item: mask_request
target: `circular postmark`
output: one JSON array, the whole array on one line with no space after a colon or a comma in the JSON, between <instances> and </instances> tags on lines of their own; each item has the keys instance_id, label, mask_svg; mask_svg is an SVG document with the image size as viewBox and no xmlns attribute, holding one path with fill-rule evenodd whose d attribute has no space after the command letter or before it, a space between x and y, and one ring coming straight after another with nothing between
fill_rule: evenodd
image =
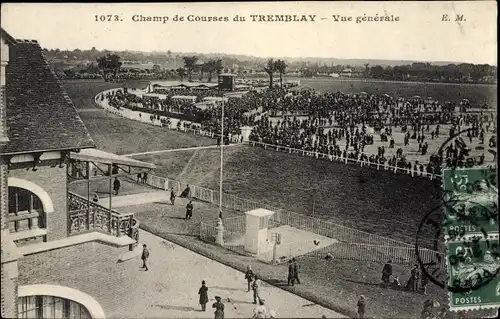
<instances>
[{"instance_id":1,"label":"circular postmark","mask_svg":"<svg viewBox=\"0 0 500 319\"><path fill-rule=\"evenodd\" d=\"M443 227L442 223L443 219L443 213L442 206L439 205L429 211L422 219L417 230L415 245L415 250L417 262L420 268L422 275L427 277L434 284L444 289L446 286L446 274L443 233Z\"/></svg>"}]
</instances>

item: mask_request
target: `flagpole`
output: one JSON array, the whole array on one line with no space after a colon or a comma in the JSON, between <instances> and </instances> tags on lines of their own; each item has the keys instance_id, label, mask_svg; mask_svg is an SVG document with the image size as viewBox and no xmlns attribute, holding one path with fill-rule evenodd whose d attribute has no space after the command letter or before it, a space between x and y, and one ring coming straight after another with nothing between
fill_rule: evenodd
<instances>
[{"instance_id":1,"label":"flagpole","mask_svg":"<svg viewBox=\"0 0 500 319\"><path fill-rule=\"evenodd\" d=\"M222 105L221 126L221 146L220 144L221 150L220 173L220 187L219 214L219 218L222 218L222 200L223 194L222 190L223 176L223 149L225 141L224 138L224 107L225 103L226 102L222 101Z\"/></svg>"}]
</instances>

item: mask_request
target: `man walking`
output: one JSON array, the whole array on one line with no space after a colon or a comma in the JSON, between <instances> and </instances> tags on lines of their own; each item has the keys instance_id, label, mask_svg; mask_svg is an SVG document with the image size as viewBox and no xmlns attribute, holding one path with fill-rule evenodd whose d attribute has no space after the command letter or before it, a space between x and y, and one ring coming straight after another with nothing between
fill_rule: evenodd
<instances>
[{"instance_id":1,"label":"man walking","mask_svg":"<svg viewBox=\"0 0 500 319\"><path fill-rule=\"evenodd\" d=\"M253 280L254 276L254 274L253 270L252 270L250 265L248 265L247 268L247 270L245 274L245 278L247 281L247 292L250 292L251 288L251 284Z\"/></svg>"},{"instance_id":2,"label":"man walking","mask_svg":"<svg viewBox=\"0 0 500 319\"><path fill-rule=\"evenodd\" d=\"M295 278L294 269L294 265L292 261L293 260L289 260L288 271L288 286L294 286Z\"/></svg>"},{"instance_id":3,"label":"man walking","mask_svg":"<svg viewBox=\"0 0 500 319\"><path fill-rule=\"evenodd\" d=\"M298 283L296 284L300 284L299 275L299 271L300 267L297 262L295 258L292 258L293 263L294 275L294 281Z\"/></svg>"},{"instance_id":4,"label":"man walking","mask_svg":"<svg viewBox=\"0 0 500 319\"><path fill-rule=\"evenodd\" d=\"M186 205L186 218L184 219L188 220L191 219L193 210L193 206L192 201L188 201L190 202Z\"/></svg>"},{"instance_id":5,"label":"man walking","mask_svg":"<svg viewBox=\"0 0 500 319\"><path fill-rule=\"evenodd\" d=\"M145 269L145 271L148 271L147 262L148 257L149 259L149 250L147 248L146 244L143 244L143 251L141 257L141 258L143 262L143 266L141 268Z\"/></svg>"},{"instance_id":6,"label":"man walking","mask_svg":"<svg viewBox=\"0 0 500 319\"><path fill-rule=\"evenodd\" d=\"M252 283L253 297L254 301L252 302L255 304L257 304L257 300L259 300L261 299L259 293L260 295L260 285L261 283L256 273L254 277L254 282Z\"/></svg>"},{"instance_id":7,"label":"man walking","mask_svg":"<svg viewBox=\"0 0 500 319\"><path fill-rule=\"evenodd\" d=\"M115 196L117 196L120 188L121 184L117 177L115 177L115 179L113 183L113 187L115 194Z\"/></svg>"},{"instance_id":8,"label":"man walking","mask_svg":"<svg viewBox=\"0 0 500 319\"><path fill-rule=\"evenodd\" d=\"M392 274L392 262L390 259L384 266L382 272L382 277L383 287L386 289L390 281L390 278Z\"/></svg>"}]
</instances>

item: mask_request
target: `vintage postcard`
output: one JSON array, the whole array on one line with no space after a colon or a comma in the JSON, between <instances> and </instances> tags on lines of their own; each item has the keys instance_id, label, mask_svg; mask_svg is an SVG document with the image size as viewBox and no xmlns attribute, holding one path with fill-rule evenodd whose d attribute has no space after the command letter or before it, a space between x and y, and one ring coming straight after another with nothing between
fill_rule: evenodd
<instances>
[{"instance_id":1,"label":"vintage postcard","mask_svg":"<svg viewBox=\"0 0 500 319\"><path fill-rule=\"evenodd\" d=\"M1 315L5 318L399 318L444 319L499 317L500 304L500 273L497 150L497 4L493 1L352 1L294 2L84 3L1 3L0 195L1 229Z\"/></svg>"}]
</instances>

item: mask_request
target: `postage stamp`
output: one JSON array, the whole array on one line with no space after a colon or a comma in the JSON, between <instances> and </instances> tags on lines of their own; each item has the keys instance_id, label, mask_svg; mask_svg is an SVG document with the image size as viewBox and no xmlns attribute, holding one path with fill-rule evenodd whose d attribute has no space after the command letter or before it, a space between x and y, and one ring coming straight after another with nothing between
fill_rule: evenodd
<instances>
[{"instance_id":1,"label":"postage stamp","mask_svg":"<svg viewBox=\"0 0 500 319\"><path fill-rule=\"evenodd\" d=\"M497 238L493 240L481 238L471 238L466 240L448 241L446 245L447 249L448 286L449 294L450 308L452 311L475 310L489 309L499 307L500 303L500 278L499 274L500 268L499 242Z\"/></svg>"},{"instance_id":2,"label":"postage stamp","mask_svg":"<svg viewBox=\"0 0 500 319\"><path fill-rule=\"evenodd\" d=\"M498 201L497 172L496 168L459 168L455 169L443 169L443 192L445 239L452 239L467 236L477 236L481 235L485 237L491 236L491 234L498 234Z\"/></svg>"}]
</instances>

